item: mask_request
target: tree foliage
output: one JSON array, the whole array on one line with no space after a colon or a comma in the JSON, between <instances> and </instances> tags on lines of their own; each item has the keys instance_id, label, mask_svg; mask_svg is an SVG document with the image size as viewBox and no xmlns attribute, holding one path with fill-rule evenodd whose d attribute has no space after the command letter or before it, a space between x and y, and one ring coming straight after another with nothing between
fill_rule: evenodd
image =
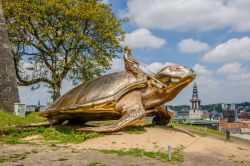
<instances>
[{"instance_id":1,"label":"tree foliage","mask_svg":"<svg viewBox=\"0 0 250 166\"><path fill-rule=\"evenodd\" d=\"M27 86L32 85L36 85L40 83L45 83L51 90L54 100L60 96L60 91L63 79L67 79L72 80L74 84L87 81L99 75L110 67L112 60L121 50L120 42L124 39L124 33L121 29L121 26L125 20L118 19L112 11L109 5L101 3L100 0L4 0L3 5L4 13L8 27L12 53L14 57L17 77L20 85Z\"/></svg>"}]
</instances>

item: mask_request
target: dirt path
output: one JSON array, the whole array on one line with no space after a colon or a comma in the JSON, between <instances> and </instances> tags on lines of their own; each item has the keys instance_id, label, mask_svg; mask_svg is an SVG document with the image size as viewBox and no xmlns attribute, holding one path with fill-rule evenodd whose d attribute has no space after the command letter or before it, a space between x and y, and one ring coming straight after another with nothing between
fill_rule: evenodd
<instances>
[{"instance_id":1,"label":"dirt path","mask_svg":"<svg viewBox=\"0 0 250 166\"><path fill-rule=\"evenodd\" d=\"M12 146L8 145L1 145L1 151L0 156L11 156L10 160L4 163L0 164L0 165L5 166L84 166L92 164L101 165L113 166L136 165L147 165L145 166L157 165L162 166L166 164L157 160L153 160L145 158L139 158L128 156L119 157L119 156L111 154L104 154L94 150L78 150L71 147L73 146L60 146L54 147L56 146L40 145L16 145Z\"/></svg>"},{"instance_id":2,"label":"dirt path","mask_svg":"<svg viewBox=\"0 0 250 166\"><path fill-rule=\"evenodd\" d=\"M183 133L159 128L146 128L146 132L142 134L130 134L122 132L115 134L88 140L80 144L55 145L51 143L37 144L33 145L27 144L12 145L0 144L0 161L5 157L8 159L0 165L13 166L31 166L35 165L42 166L52 166L56 165L69 166L82 166L97 163L96 165L118 166L129 165L142 165L140 166L149 165L175 165L173 164L166 163L158 160L138 157L125 156L121 157L113 154L104 154L95 149L115 149L115 150L136 148L143 149L147 151L167 151L167 146L170 145L174 148L178 147L182 145L185 146L184 152L184 162L181 164L175 164L178 165L191 166L195 165L200 166L242 166L250 166L250 145L239 142L226 142L222 140L210 137L202 137L198 136L194 137Z\"/></svg>"},{"instance_id":3,"label":"dirt path","mask_svg":"<svg viewBox=\"0 0 250 166\"><path fill-rule=\"evenodd\" d=\"M117 135L109 135L104 137L100 137L96 139L94 139L88 140L80 144L76 145L76 148L80 149L84 148L87 149L91 148L92 149L111 149L115 150L122 149L129 149L134 148L143 149L147 151L162 151L167 152L168 145L171 145L173 149L182 146L180 145L187 146L189 145L198 139L196 137L192 137L186 134L184 134L180 132L176 132L171 130L167 130L162 128L145 128L146 132L142 134L130 134L121 132L116 134Z\"/></svg>"},{"instance_id":4,"label":"dirt path","mask_svg":"<svg viewBox=\"0 0 250 166\"><path fill-rule=\"evenodd\" d=\"M250 146L245 146L245 144L231 142L227 142L222 140L215 139L210 137L198 137L197 141L189 146L184 150L185 156L185 161L182 165L189 166L193 166L194 163L198 164L196 165L209 166L213 165L216 166L233 166L240 165L249 166L250 164Z\"/></svg>"}]
</instances>

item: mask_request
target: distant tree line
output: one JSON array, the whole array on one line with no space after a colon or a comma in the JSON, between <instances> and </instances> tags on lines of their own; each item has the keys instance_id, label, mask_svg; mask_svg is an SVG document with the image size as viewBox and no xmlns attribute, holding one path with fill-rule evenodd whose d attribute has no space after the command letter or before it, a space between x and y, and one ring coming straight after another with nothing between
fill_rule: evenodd
<instances>
[{"instance_id":1,"label":"distant tree line","mask_svg":"<svg viewBox=\"0 0 250 166\"><path fill-rule=\"evenodd\" d=\"M219 104L211 104L205 105L201 105L201 109L204 110L206 110L210 112L213 111L221 112L223 111L222 108L222 104L218 103ZM179 112L183 110L189 110L190 108L190 106L188 105L169 105L168 107L173 110L177 112ZM237 108L241 108L239 107L245 108L249 113L250 111L250 102L245 102L241 103L235 103L236 107Z\"/></svg>"}]
</instances>

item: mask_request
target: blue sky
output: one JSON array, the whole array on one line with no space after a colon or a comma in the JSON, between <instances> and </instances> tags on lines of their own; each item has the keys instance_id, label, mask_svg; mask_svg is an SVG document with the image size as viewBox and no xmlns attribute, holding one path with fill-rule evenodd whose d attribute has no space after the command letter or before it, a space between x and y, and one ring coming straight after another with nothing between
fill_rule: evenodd
<instances>
[{"instance_id":1,"label":"blue sky","mask_svg":"<svg viewBox=\"0 0 250 166\"><path fill-rule=\"evenodd\" d=\"M198 86L199 94L203 104L227 102L225 103L250 101L250 18L250 0L149 0L129 0L125 1L119 0L105 0L102 2L112 4L112 9L119 18L127 17L130 21L123 26L123 30L127 32L125 41L121 45L128 45L132 47L133 51L133 55L138 61L148 65L149 69L155 72L162 67L171 63L186 65L192 68L196 71L197 75L196 81ZM29 104L36 103L39 99L43 105L48 101L49 95L46 88L42 87L35 91L30 91L29 87L21 87L20 90L21 101ZM191 97L192 89L192 83L186 88L169 104L188 104ZM112 68L110 72L123 70L123 64L122 59L115 59ZM70 82L64 81L62 92L64 93L73 87Z\"/></svg>"}]
</instances>

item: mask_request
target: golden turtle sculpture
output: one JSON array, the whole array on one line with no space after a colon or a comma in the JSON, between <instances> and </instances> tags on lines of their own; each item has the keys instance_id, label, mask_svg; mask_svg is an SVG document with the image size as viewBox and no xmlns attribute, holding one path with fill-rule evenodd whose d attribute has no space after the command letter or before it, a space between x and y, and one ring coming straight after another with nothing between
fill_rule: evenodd
<instances>
[{"instance_id":1,"label":"golden turtle sculpture","mask_svg":"<svg viewBox=\"0 0 250 166\"><path fill-rule=\"evenodd\" d=\"M185 87L195 78L195 74L193 70L184 66L178 65L171 65L164 68L156 74L149 74L141 69L139 63L132 58L130 47L125 47L125 53L124 58L126 71L110 74L94 79L88 83L77 86L65 94L48 107L46 111L41 113L40 116L48 118L45 122L27 125L30 126L48 126L62 123L67 120L71 123L84 123L89 121L106 120L117 120L112 124L107 126L93 127L85 127L77 129L83 131L110 132L117 131L121 129L135 124L144 120L145 116L154 116L153 121L154 124L165 125L169 123L173 118L173 114L167 110L163 104L171 100Z\"/></svg>"}]
</instances>

